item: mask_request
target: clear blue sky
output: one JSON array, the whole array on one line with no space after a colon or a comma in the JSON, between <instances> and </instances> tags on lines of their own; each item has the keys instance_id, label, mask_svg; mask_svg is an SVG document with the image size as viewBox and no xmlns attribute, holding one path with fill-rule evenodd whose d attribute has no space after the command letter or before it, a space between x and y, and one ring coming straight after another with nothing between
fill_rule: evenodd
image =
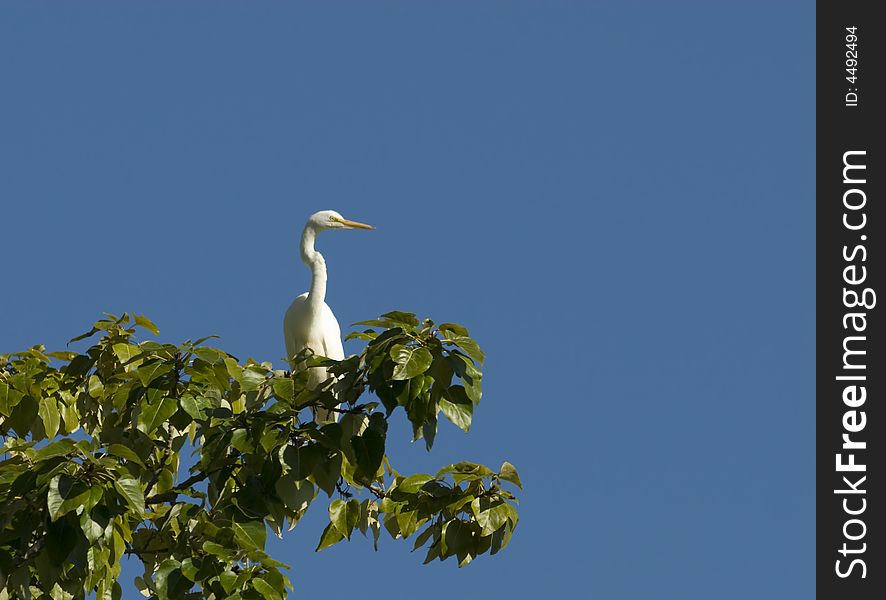
<instances>
[{"instance_id":1,"label":"clear blue sky","mask_svg":"<svg viewBox=\"0 0 886 600\"><path fill-rule=\"evenodd\" d=\"M548 592L597 599L806 599L814 592L814 4L810 2L361 2L341 3L5 2L0 10L0 232L4 256L0 292L0 352L40 342L57 349L106 311L136 310L152 317L170 342L216 333L231 353L276 361L283 356L282 311L310 282L297 254L297 237L308 214L327 207L379 227L375 232L328 232L317 242L330 267L329 301L343 326L395 308L467 324L489 355L481 405L470 435L443 425L433 453L403 440L390 448L405 471L428 471L465 457L496 466L506 458L518 467L525 485L518 533L505 553L458 570L453 562L424 566L408 545L387 540L376 555L362 538L315 555L313 549L326 516L322 500L297 530L270 549L291 565L298 598L334 597L385 591L392 597L531 597Z\"/></svg>"}]
</instances>

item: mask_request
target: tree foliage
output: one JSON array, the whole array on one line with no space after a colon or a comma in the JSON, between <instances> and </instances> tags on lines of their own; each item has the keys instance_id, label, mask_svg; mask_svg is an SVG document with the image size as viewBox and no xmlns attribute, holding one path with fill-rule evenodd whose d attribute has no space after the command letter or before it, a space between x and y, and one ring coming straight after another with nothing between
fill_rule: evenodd
<instances>
[{"instance_id":1,"label":"tree foliage","mask_svg":"<svg viewBox=\"0 0 886 600\"><path fill-rule=\"evenodd\" d=\"M462 325L418 320L413 314L395 311L361 324L368 329L348 335L368 342L360 354L338 362L305 352L292 360L292 371L274 370L269 362L240 361L223 351L206 345L208 338L176 345L134 340L136 326L159 334L152 322L141 316L107 316L74 341L101 335L85 352L46 352L42 346L0 357L0 432L5 438L0 473L0 598L76 599L93 592L99 600L121 598L120 567L122 558L133 554L144 563L144 574L134 581L145 597L161 600L179 598L282 599L293 586L280 569L288 567L265 552L267 529L279 536L294 527L322 491L328 498L329 523L316 546L319 551L361 532L377 542L382 528L395 539L415 537L414 548L427 547L425 562L453 557L461 567L482 553L494 554L506 546L518 521L515 498L502 482L522 486L515 468L506 462L496 471L467 461L449 465L432 474L401 475L385 453L388 420L402 407L417 440L432 448L440 413L467 432L481 395L483 353ZM307 368L325 365L335 376L317 389L307 388ZM339 422L315 423L310 407L335 408L341 415Z\"/></svg>"}]
</instances>

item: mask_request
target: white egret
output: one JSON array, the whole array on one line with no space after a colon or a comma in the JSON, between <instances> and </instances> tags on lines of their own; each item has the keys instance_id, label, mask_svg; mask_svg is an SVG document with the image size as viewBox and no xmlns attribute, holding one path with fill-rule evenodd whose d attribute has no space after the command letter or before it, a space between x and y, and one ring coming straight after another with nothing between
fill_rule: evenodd
<instances>
[{"instance_id":1,"label":"white egret","mask_svg":"<svg viewBox=\"0 0 886 600\"><path fill-rule=\"evenodd\" d=\"M320 232L329 229L375 229L371 226L346 219L336 211L324 210L313 214L308 220L301 236L300 253L302 261L310 268L312 275L310 290L300 295L291 304L284 316L284 335L287 355L289 359L308 347L317 355L337 360L345 359L339 325L332 311L325 301L327 282L327 271L324 257L314 248L315 238ZM309 373L309 386L313 388L328 380L329 374L324 367L313 367ZM337 414L330 410L319 409L314 412L318 422L337 420Z\"/></svg>"}]
</instances>

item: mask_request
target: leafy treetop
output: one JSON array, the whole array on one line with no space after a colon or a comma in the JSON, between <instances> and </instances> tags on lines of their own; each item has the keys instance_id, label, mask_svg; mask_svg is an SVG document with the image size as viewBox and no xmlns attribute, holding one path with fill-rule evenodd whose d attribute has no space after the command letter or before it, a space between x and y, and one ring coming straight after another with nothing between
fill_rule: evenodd
<instances>
[{"instance_id":1,"label":"leafy treetop","mask_svg":"<svg viewBox=\"0 0 886 600\"><path fill-rule=\"evenodd\" d=\"M99 600L120 599L120 559L132 554L142 561L145 573L134 581L145 597L161 600L181 598L281 600L293 586L280 568L289 568L264 552L267 528L278 536L294 528L321 490L328 496L329 522L317 546L318 551L350 538L356 529L377 541L383 528L395 539L415 536L414 549L427 546L426 562L454 557L461 567L482 553L495 554L507 545L517 523L516 498L502 484L522 485L515 469L507 461L496 471L467 461L449 465L432 474L401 475L384 452L389 419L401 408L412 425L413 438L433 447L439 413L467 432L481 394L483 352L462 325L418 320L413 314L396 311L359 324L369 328L347 336L367 341L361 353L338 362L304 352L291 361L292 371L274 370L269 362L240 361L223 351L203 344L210 338L173 345L132 339L137 327L159 334L152 321L140 315L107 316L74 341L101 335L85 352L46 352L42 346L0 357L0 432L5 438L0 473L0 598L80 599L93 592ZM307 368L325 365L334 376L316 390L307 388ZM342 415L337 423L315 423L310 407L329 407ZM193 448L194 464L182 464L181 453Z\"/></svg>"}]
</instances>

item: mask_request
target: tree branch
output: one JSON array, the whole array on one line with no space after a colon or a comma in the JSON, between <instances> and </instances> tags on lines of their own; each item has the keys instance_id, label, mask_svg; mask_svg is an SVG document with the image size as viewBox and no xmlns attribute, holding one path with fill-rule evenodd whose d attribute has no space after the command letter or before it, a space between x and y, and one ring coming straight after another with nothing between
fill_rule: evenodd
<instances>
[{"instance_id":1,"label":"tree branch","mask_svg":"<svg viewBox=\"0 0 886 600\"><path fill-rule=\"evenodd\" d=\"M204 480L209 476L209 472L200 471L174 487L168 491L145 498L145 505L153 504L157 504L174 501L181 492L189 488L193 485Z\"/></svg>"},{"instance_id":2,"label":"tree branch","mask_svg":"<svg viewBox=\"0 0 886 600\"><path fill-rule=\"evenodd\" d=\"M364 411L368 406L364 404L356 405L351 409L334 407L328 407L318 402L314 402L307 405L313 408L320 408L342 414L368 414Z\"/></svg>"},{"instance_id":3,"label":"tree branch","mask_svg":"<svg viewBox=\"0 0 886 600\"><path fill-rule=\"evenodd\" d=\"M373 486L371 482L356 481L357 483L366 489L374 495L377 499L381 499L387 496L383 488L379 487Z\"/></svg>"}]
</instances>

